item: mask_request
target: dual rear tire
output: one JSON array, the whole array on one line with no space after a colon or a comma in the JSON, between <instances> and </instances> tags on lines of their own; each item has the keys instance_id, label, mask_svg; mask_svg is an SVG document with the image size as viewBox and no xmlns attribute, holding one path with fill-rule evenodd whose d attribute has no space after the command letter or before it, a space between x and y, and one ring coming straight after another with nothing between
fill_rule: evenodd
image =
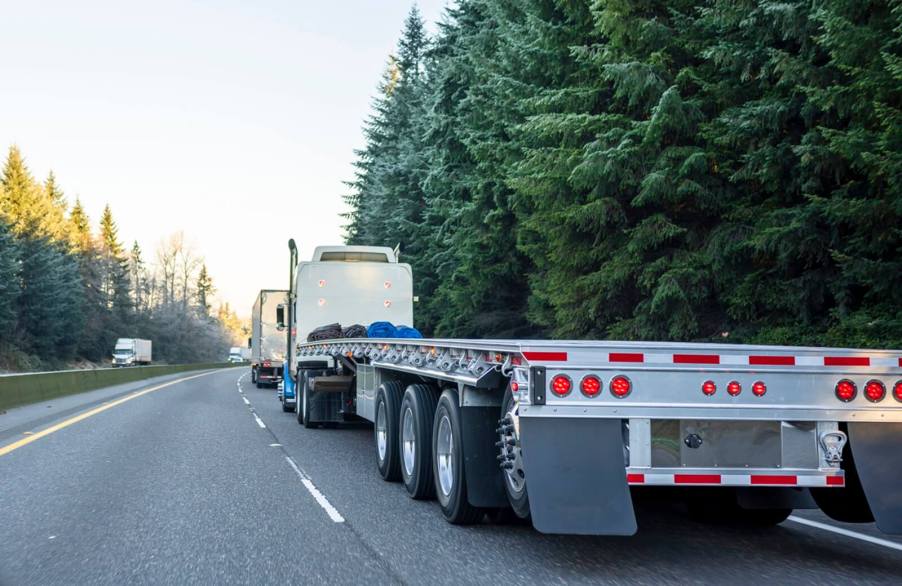
<instances>
[{"instance_id":1,"label":"dual rear tire","mask_svg":"<svg viewBox=\"0 0 902 586\"><path fill-rule=\"evenodd\" d=\"M409 385L405 390L402 383L393 380L380 386L376 395L374 432L376 447L377 467L381 476L388 481L402 481L410 497L416 499L437 498L445 519L454 524L471 524L480 520L485 511L470 504L467 497L461 416L457 391L452 389L444 390L440 396L434 387L424 384Z\"/></svg>"}]
</instances>

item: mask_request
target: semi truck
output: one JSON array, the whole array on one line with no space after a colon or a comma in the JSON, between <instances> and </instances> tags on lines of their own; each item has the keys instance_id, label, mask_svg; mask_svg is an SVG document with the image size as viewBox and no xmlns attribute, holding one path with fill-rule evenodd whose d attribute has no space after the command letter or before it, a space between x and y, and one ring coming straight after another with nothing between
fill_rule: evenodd
<instances>
[{"instance_id":1,"label":"semi truck","mask_svg":"<svg viewBox=\"0 0 902 586\"><path fill-rule=\"evenodd\" d=\"M727 520L761 526L782 522L795 509L817 509L842 522L875 522L880 531L902 534L902 351L703 343L537 340L348 338L306 341L305 331L332 321L366 323L391 317L409 322L413 310L410 268L397 262L390 249L368 247L318 249L313 262L297 264L289 294L298 328L288 360L298 422L308 428L359 418L372 422L376 469L385 481L401 481L413 499L436 499L447 522L464 525L498 513L529 519L540 533L631 535L637 530L633 498L647 492L685 501L691 509ZM298 254L291 241L292 263Z\"/></svg>"},{"instance_id":2,"label":"semi truck","mask_svg":"<svg viewBox=\"0 0 902 586\"><path fill-rule=\"evenodd\" d=\"M111 361L113 367L120 367L142 365L149 365L152 361L152 342L148 340L133 338L119 338L116 342Z\"/></svg>"},{"instance_id":3,"label":"semi truck","mask_svg":"<svg viewBox=\"0 0 902 586\"><path fill-rule=\"evenodd\" d=\"M228 362L233 363L240 363L245 360L243 348L239 346L237 347L231 347L229 353Z\"/></svg>"},{"instance_id":4,"label":"semi truck","mask_svg":"<svg viewBox=\"0 0 902 586\"><path fill-rule=\"evenodd\" d=\"M283 307L287 301L288 292L284 290L261 290L257 296L252 309L252 324L250 344L251 380L259 389L266 385L275 387L282 380L283 372L283 363L287 349L285 327L276 321L278 307Z\"/></svg>"}]
</instances>

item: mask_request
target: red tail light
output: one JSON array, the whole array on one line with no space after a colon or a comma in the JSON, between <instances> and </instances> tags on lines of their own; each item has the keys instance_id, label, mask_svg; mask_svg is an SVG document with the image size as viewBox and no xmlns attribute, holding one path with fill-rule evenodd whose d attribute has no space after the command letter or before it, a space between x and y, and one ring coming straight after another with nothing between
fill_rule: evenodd
<instances>
[{"instance_id":1,"label":"red tail light","mask_svg":"<svg viewBox=\"0 0 902 586\"><path fill-rule=\"evenodd\" d=\"M599 377L592 375L587 375L581 380L580 389L583 395L590 398L596 397L601 391L602 386Z\"/></svg>"},{"instance_id":2,"label":"red tail light","mask_svg":"<svg viewBox=\"0 0 902 586\"><path fill-rule=\"evenodd\" d=\"M871 402L878 402L884 399L886 394L886 389L884 384L877 380L871 380L866 383L864 393L866 398Z\"/></svg>"},{"instance_id":3,"label":"red tail light","mask_svg":"<svg viewBox=\"0 0 902 586\"><path fill-rule=\"evenodd\" d=\"M631 381L626 376L618 375L613 377L610 383L610 390L613 395L618 398L623 398L630 394L631 390Z\"/></svg>"},{"instance_id":4,"label":"red tail light","mask_svg":"<svg viewBox=\"0 0 902 586\"><path fill-rule=\"evenodd\" d=\"M900 380L895 383L894 387L893 392L894 397L897 401L902 402L902 380Z\"/></svg>"},{"instance_id":5,"label":"red tail light","mask_svg":"<svg viewBox=\"0 0 902 586\"><path fill-rule=\"evenodd\" d=\"M754 395L759 397L765 395L767 388L764 382L760 381L756 381L752 386L752 392Z\"/></svg>"},{"instance_id":6,"label":"red tail light","mask_svg":"<svg viewBox=\"0 0 902 586\"><path fill-rule=\"evenodd\" d=\"M567 375L557 375L552 378L551 387L552 392L559 397L567 396L572 391L572 381Z\"/></svg>"},{"instance_id":7,"label":"red tail light","mask_svg":"<svg viewBox=\"0 0 902 586\"><path fill-rule=\"evenodd\" d=\"M857 387L852 381L845 379L838 381L835 390L836 397L843 402L849 402L853 400L857 394Z\"/></svg>"},{"instance_id":8,"label":"red tail light","mask_svg":"<svg viewBox=\"0 0 902 586\"><path fill-rule=\"evenodd\" d=\"M727 392L732 396L738 396L741 392L741 384L737 381L731 381L727 386Z\"/></svg>"},{"instance_id":9,"label":"red tail light","mask_svg":"<svg viewBox=\"0 0 902 586\"><path fill-rule=\"evenodd\" d=\"M716 384L711 380L706 380L702 385L702 390L705 395L710 396L714 395L716 392Z\"/></svg>"}]
</instances>

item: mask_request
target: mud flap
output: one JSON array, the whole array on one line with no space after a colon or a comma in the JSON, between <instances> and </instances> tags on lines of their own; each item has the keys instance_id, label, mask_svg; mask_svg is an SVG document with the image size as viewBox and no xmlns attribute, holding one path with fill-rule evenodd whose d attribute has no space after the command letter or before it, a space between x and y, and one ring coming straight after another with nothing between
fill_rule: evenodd
<instances>
[{"instance_id":1,"label":"mud flap","mask_svg":"<svg viewBox=\"0 0 902 586\"><path fill-rule=\"evenodd\" d=\"M856 423L848 422L849 443L853 454L857 471L869 506L879 529L888 534L902 534L902 475L902 423Z\"/></svg>"},{"instance_id":2,"label":"mud flap","mask_svg":"<svg viewBox=\"0 0 902 586\"><path fill-rule=\"evenodd\" d=\"M636 534L637 526L630 493L626 478L623 447L622 422L616 419L604 420L520 417L520 432L532 520L536 529L544 533L596 535L631 535Z\"/></svg>"},{"instance_id":3,"label":"mud flap","mask_svg":"<svg viewBox=\"0 0 902 586\"><path fill-rule=\"evenodd\" d=\"M465 463L465 474L468 502L475 507L507 507L508 503L503 483L503 479L496 455L495 443L498 439L497 431L499 407L465 407L460 410L462 429L463 450Z\"/></svg>"}]
</instances>

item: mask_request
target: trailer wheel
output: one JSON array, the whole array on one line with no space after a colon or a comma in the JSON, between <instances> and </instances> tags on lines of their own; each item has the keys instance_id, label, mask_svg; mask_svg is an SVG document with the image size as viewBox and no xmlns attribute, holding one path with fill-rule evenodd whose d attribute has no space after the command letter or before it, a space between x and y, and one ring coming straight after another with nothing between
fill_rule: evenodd
<instances>
[{"instance_id":1,"label":"trailer wheel","mask_svg":"<svg viewBox=\"0 0 902 586\"><path fill-rule=\"evenodd\" d=\"M501 440L503 444L501 448L501 454L505 456L503 473L505 490L513 512L521 519L530 519L529 501L518 430L520 426L515 422L518 416L516 404L509 386L506 391L502 402L501 417Z\"/></svg>"},{"instance_id":2,"label":"trailer wheel","mask_svg":"<svg viewBox=\"0 0 902 586\"><path fill-rule=\"evenodd\" d=\"M471 505L468 500L466 485L459 396L456 390L446 389L440 396L434 418L432 440L433 471L436 494L444 517L449 523L462 525L475 523L483 517L485 511Z\"/></svg>"},{"instance_id":3,"label":"trailer wheel","mask_svg":"<svg viewBox=\"0 0 902 586\"><path fill-rule=\"evenodd\" d=\"M298 384L296 390L296 410L298 423L309 429L315 427L310 418L310 403L308 390L309 380L308 376L310 372L307 368L300 371L298 378Z\"/></svg>"},{"instance_id":4,"label":"trailer wheel","mask_svg":"<svg viewBox=\"0 0 902 586\"><path fill-rule=\"evenodd\" d=\"M251 370L251 383L256 383L257 381L256 374L256 370L257 369L253 368Z\"/></svg>"},{"instance_id":5,"label":"trailer wheel","mask_svg":"<svg viewBox=\"0 0 902 586\"><path fill-rule=\"evenodd\" d=\"M399 447L399 417L401 398L404 386L400 381L391 381L381 384L377 391L375 410L374 436L376 447L377 467L382 478L387 481L398 481L401 477L401 457Z\"/></svg>"},{"instance_id":6,"label":"trailer wheel","mask_svg":"<svg viewBox=\"0 0 902 586\"><path fill-rule=\"evenodd\" d=\"M401 472L402 480L410 496L415 499L433 499L435 487L432 475L432 430L437 401L437 392L432 386L424 384L415 384L407 387L400 407L399 440L401 459Z\"/></svg>"}]
</instances>

